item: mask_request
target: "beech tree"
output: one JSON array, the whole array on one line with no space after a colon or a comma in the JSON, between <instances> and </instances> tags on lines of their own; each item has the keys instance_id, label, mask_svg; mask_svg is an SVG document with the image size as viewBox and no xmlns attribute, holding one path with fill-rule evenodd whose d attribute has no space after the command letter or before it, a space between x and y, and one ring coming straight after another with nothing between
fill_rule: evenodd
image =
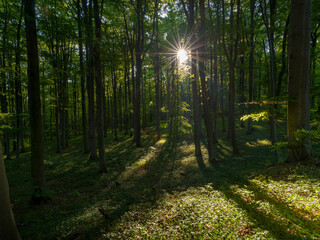
<instances>
[{"instance_id":1,"label":"beech tree","mask_svg":"<svg viewBox=\"0 0 320 240\"><path fill-rule=\"evenodd\" d=\"M311 146L310 141L297 141L295 134L298 129L310 130L309 88L310 86L310 48L311 26L311 0L291 0L289 36L288 55L288 93L287 128L289 149L288 150L287 161L301 161L310 158L311 152Z\"/></svg>"},{"instance_id":2,"label":"beech tree","mask_svg":"<svg viewBox=\"0 0 320 240\"><path fill-rule=\"evenodd\" d=\"M33 180L33 185L36 192L40 192L45 183L44 168L44 147L43 143L42 120L41 109L40 92L39 69L38 44L36 28L35 9L35 0L25 0L25 21L26 31L27 51L28 73L28 94L30 113L31 137L31 172Z\"/></svg>"}]
</instances>

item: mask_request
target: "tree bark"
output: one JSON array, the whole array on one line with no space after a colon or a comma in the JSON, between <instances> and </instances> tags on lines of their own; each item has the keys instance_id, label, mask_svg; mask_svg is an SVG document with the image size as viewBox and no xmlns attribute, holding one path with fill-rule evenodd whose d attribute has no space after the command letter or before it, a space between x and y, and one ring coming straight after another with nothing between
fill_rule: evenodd
<instances>
[{"instance_id":1,"label":"tree bark","mask_svg":"<svg viewBox=\"0 0 320 240\"><path fill-rule=\"evenodd\" d=\"M297 142L295 136L295 132L300 129L310 130L309 94L310 80L310 46L311 24L311 10L312 0L292 0L291 5L288 52L289 57L288 62L288 100L287 123L288 142L289 146L287 158L287 162L307 160L311 155L311 146L310 141L302 142Z\"/></svg>"},{"instance_id":2,"label":"tree bark","mask_svg":"<svg viewBox=\"0 0 320 240\"><path fill-rule=\"evenodd\" d=\"M104 143L104 138L103 115L103 91L101 65L100 51L101 33L101 20L99 14L99 9L98 0L93 0L94 8L95 29L95 33L96 39L94 46L94 55L95 71L96 93L97 116L97 131L98 139L99 161L99 172L105 172L106 170L105 148Z\"/></svg>"},{"instance_id":3,"label":"tree bark","mask_svg":"<svg viewBox=\"0 0 320 240\"><path fill-rule=\"evenodd\" d=\"M249 44L250 48L249 59L249 97L248 101L249 103L248 110L248 114L251 114L252 112L253 91L253 90L254 64L254 47L255 49L254 40L254 34L255 22L254 18L255 6L255 0L250 0L250 40ZM247 128L247 134L252 134L252 119L250 118L248 119Z\"/></svg>"},{"instance_id":4,"label":"tree bark","mask_svg":"<svg viewBox=\"0 0 320 240\"><path fill-rule=\"evenodd\" d=\"M141 103L141 90L142 66L142 53L144 50L144 16L142 8L142 0L137 0L136 2L137 24L137 31L135 51L136 67L136 75L135 82L134 97L135 101L133 102L134 106L134 138L136 145L136 147L141 147L141 121L140 123L141 117L140 115L141 111L140 107Z\"/></svg>"},{"instance_id":5,"label":"tree bark","mask_svg":"<svg viewBox=\"0 0 320 240\"><path fill-rule=\"evenodd\" d=\"M281 68L278 79L276 91L276 96L279 97L281 93L282 88L282 84L284 76L287 71L286 72L287 66L287 59L286 55L287 49L288 28L289 28L290 14L289 14L286 21L285 29L283 34L282 43L281 62Z\"/></svg>"},{"instance_id":6,"label":"tree bark","mask_svg":"<svg viewBox=\"0 0 320 240\"><path fill-rule=\"evenodd\" d=\"M201 130L200 106L200 101L199 101L197 81L196 74L197 69L196 62L196 53L195 49L191 49L191 77L192 87L193 107L194 129L195 156L201 156L200 138ZM190 41L193 45L195 41L194 28L194 0L189 0L188 28L188 32L190 39Z\"/></svg>"},{"instance_id":7,"label":"tree bark","mask_svg":"<svg viewBox=\"0 0 320 240\"><path fill-rule=\"evenodd\" d=\"M118 120L117 103L117 77L115 72L113 69L112 74L112 78L113 96L113 108L114 112L113 117L114 117L113 121L114 127L114 140L117 141L118 141L117 129L118 127Z\"/></svg>"},{"instance_id":8,"label":"tree bark","mask_svg":"<svg viewBox=\"0 0 320 240\"><path fill-rule=\"evenodd\" d=\"M25 0L25 23L26 29L27 51L28 73L28 91L30 114L31 136L31 173L33 181L34 191L41 191L40 189L44 186L45 182L44 171L44 150L42 128L41 103L40 98L39 64L38 54L37 35L36 31L35 10L35 0Z\"/></svg>"},{"instance_id":9,"label":"tree bark","mask_svg":"<svg viewBox=\"0 0 320 240\"><path fill-rule=\"evenodd\" d=\"M207 85L206 78L205 69L206 51L204 43L206 42L205 39L205 9L204 0L200 0L199 2L200 8L200 13L201 19L200 30L199 34L201 37L200 36L199 41L202 45L204 45L199 48L199 59L200 57L199 66L200 78L201 82L202 94L204 113L204 117L207 135L207 140L209 157L209 161L210 163L214 163L216 161L214 151L214 125L212 108L211 104L210 104L212 100L211 100Z\"/></svg>"},{"instance_id":10,"label":"tree bark","mask_svg":"<svg viewBox=\"0 0 320 240\"><path fill-rule=\"evenodd\" d=\"M238 54L239 33L240 9L240 2L241 1L237 0L237 11L236 24L236 28L234 28L234 15L233 11L234 7L234 2L235 1L231 0L231 4L230 21L229 35L231 43L229 43L228 50L225 42L225 38L223 38L223 44L227 58L229 67L229 126L229 130L230 136L232 140L233 153L238 154L239 152L236 140L235 123L235 113L234 109L235 93L235 75L234 70L235 72L235 66ZM224 9L225 5L223 0L222 4L223 18L223 33L225 26L225 11ZM236 31L236 39L234 39L234 31Z\"/></svg>"},{"instance_id":11,"label":"tree bark","mask_svg":"<svg viewBox=\"0 0 320 240\"><path fill-rule=\"evenodd\" d=\"M81 13L80 4L80 0L77 0L77 6L78 28L79 38L78 42L79 46L79 54L81 83L81 100L82 120L83 140L83 150L86 155L89 151L88 145L87 126L86 108L85 97L85 77L83 55L83 45L82 28Z\"/></svg>"},{"instance_id":12,"label":"tree bark","mask_svg":"<svg viewBox=\"0 0 320 240\"><path fill-rule=\"evenodd\" d=\"M95 130L94 97L94 83L93 62L93 58L92 54L93 50L92 45L92 0L89 0L89 9L87 9L87 0L83 0L82 3L85 15L86 35L86 42L87 62L88 66L87 81L88 104L89 120L89 144L90 156L90 160L95 161L97 160L96 143Z\"/></svg>"},{"instance_id":13,"label":"tree bark","mask_svg":"<svg viewBox=\"0 0 320 240\"><path fill-rule=\"evenodd\" d=\"M156 48L155 64L155 68L156 82L155 86L156 94L156 126L157 140L159 140L161 136L160 133L160 99L159 94L160 76L160 70L159 43L159 35L158 10L158 0L156 3L156 12L157 10L156 19L156 45L155 50Z\"/></svg>"},{"instance_id":14,"label":"tree bark","mask_svg":"<svg viewBox=\"0 0 320 240\"><path fill-rule=\"evenodd\" d=\"M21 51L20 46L21 32L21 25L23 13L23 4L22 2L21 7L19 21L17 28L17 42L16 46L15 63L15 98L16 104L17 124L17 128L18 130L16 138L17 143L16 144L16 156L19 157L19 156L23 149L22 150L23 143L22 116L21 118L22 110L22 97L21 76L21 68L20 64L21 60Z\"/></svg>"}]
</instances>

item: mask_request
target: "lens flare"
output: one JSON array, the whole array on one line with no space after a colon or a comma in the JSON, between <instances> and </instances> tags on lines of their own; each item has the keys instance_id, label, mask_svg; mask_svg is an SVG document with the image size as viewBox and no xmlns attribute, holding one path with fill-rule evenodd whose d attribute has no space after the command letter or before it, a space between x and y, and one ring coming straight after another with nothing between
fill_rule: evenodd
<instances>
[{"instance_id":1,"label":"lens flare","mask_svg":"<svg viewBox=\"0 0 320 240\"><path fill-rule=\"evenodd\" d=\"M177 53L177 57L179 61L180 65L181 65L188 60L188 55L186 51L187 50L181 49L179 49Z\"/></svg>"}]
</instances>

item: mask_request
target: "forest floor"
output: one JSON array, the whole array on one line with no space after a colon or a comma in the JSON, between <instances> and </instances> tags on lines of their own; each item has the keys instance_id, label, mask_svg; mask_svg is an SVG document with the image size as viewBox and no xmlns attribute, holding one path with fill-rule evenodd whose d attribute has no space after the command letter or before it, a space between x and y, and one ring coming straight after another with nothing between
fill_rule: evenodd
<instances>
[{"instance_id":1,"label":"forest floor","mask_svg":"<svg viewBox=\"0 0 320 240\"><path fill-rule=\"evenodd\" d=\"M31 193L30 162L28 152L15 160L5 161L10 188L11 200L17 224L23 239L182 239L320 239L320 159L301 164L286 164L280 161L275 164L274 153L270 151L270 143L267 139L268 129L266 124L256 124L253 135L245 135L246 129L236 128L241 155L232 155L231 140L225 137L220 138L216 148L218 163L212 166L207 161L207 152L202 145L203 158L195 158L194 147L191 136L182 136L178 139L170 139L165 135L157 142L153 129L149 129L150 133L144 132L142 139L143 148L136 148L130 137L121 135L118 143L114 142L110 133L106 140L107 173L103 174L98 173L98 163L88 161L88 156L82 154L81 136L69 142L70 146L59 155L55 153L54 140L46 143L46 193L50 199L45 204L37 205L30 204ZM319 146L314 149L319 153Z\"/></svg>"}]
</instances>

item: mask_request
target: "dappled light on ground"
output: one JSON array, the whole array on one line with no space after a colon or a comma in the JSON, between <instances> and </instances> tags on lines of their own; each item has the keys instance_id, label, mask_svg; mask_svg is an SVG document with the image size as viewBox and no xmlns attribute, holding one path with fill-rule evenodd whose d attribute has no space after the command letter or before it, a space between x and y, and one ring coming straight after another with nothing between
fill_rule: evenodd
<instances>
[{"instance_id":1,"label":"dappled light on ground","mask_svg":"<svg viewBox=\"0 0 320 240\"><path fill-rule=\"evenodd\" d=\"M130 137L125 137L119 142L107 141L106 155L108 170L107 174L97 174L96 163L88 160L84 155L78 154L79 149L73 148L73 154L62 158L53 152L49 152L46 158L48 192L51 200L44 205L29 207L27 191L22 190L21 185L29 186L29 182L20 184L31 176L23 175L23 179L12 181L13 203L18 226L24 239L54 239L58 238L77 239L231 239L320 239L320 180L318 163L306 165L288 165L274 164L268 167L273 155L269 148L269 141L264 139L257 130L255 136L242 134L240 138L242 142L241 155L233 155L229 138L221 138L215 148L218 163L212 165L208 161L208 155L204 140L201 149L204 157L195 158L193 140L188 138L172 139L164 135L158 142L153 134L143 135L141 148L136 148ZM9 172L8 176L11 180L16 176L12 170L17 165L14 160L8 163ZM20 168L17 170L25 172L27 157L19 160Z\"/></svg>"},{"instance_id":2,"label":"dappled light on ground","mask_svg":"<svg viewBox=\"0 0 320 240\"><path fill-rule=\"evenodd\" d=\"M254 142L246 142L245 144L250 147L263 146L271 146L271 141L267 139L262 139L264 140L258 139Z\"/></svg>"}]
</instances>

